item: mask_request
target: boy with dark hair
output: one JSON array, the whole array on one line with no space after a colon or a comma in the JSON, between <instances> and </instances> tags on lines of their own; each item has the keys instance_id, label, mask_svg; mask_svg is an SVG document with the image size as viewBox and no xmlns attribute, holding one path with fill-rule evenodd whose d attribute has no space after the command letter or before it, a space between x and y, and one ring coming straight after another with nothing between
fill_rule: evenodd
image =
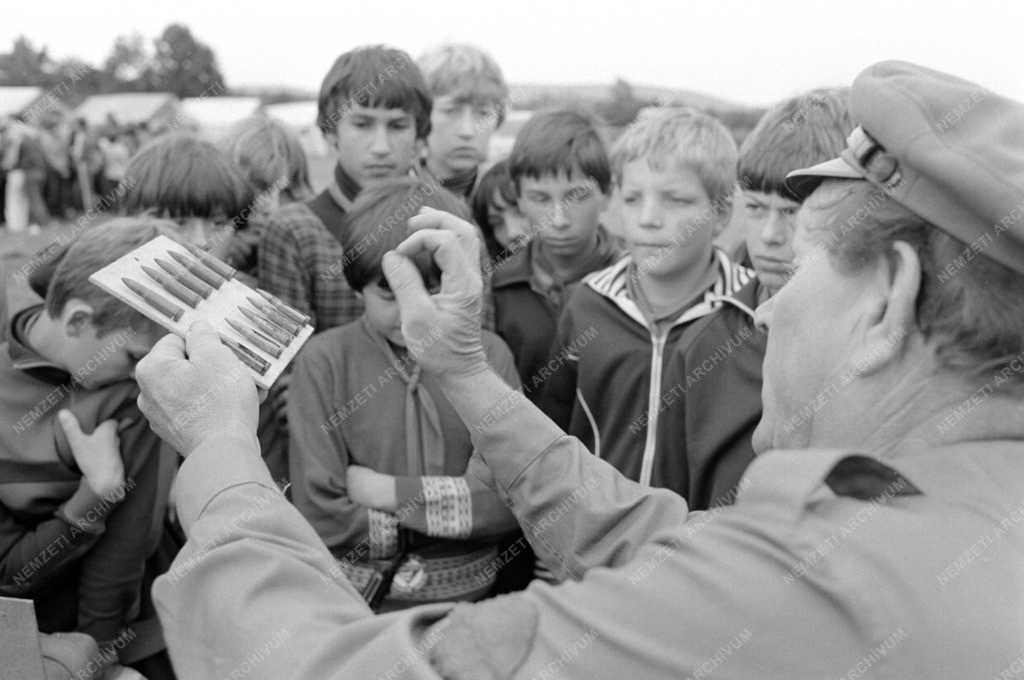
<instances>
[{"instance_id":1,"label":"boy with dark hair","mask_svg":"<svg viewBox=\"0 0 1024 680\"><path fill-rule=\"evenodd\" d=\"M795 216L801 203L783 186L786 174L796 169L808 167L835 157L846 147L846 137L853 128L848 109L849 90L841 88L822 88L784 100L770 109L745 139L739 151L738 172L739 191L737 217L746 239L746 255L756 272L759 283L758 304L774 294L788 280L793 261L792 240Z\"/></svg>"},{"instance_id":2,"label":"boy with dark hair","mask_svg":"<svg viewBox=\"0 0 1024 680\"><path fill-rule=\"evenodd\" d=\"M125 174L123 197L118 203L121 213L134 216L146 212L177 222L180 238L201 247L245 272L253 272L256 257L247 257L243 250L255 250L252 246L241 248L250 217L257 206L258 196L237 165L215 144L192 133L172 133L157 138L141 149L129 160Z\"/></svg>"},{"instance_id":3,"label":"boy with dark hair","mask_svg":"<svg viewBox=\"0 0 1024 680\"><path fill-rule=\"evenodd\" d=\"M93 636L102 646L109 645L138 616L145 563L160 537L174 460L160 454L161 443L136 408L137 387L132 378L135 364L165 331L88 281L88 275L160 234L173 235L174 224L150 218L123 218L86 230L71 244L56 267L46 293L45 303L26 308L12 317L7 341L0 346L0 461L4 474L0 476L0 594L33 598L42 632L78 630Z\"/></svg>"},{"instance_id":4,"label":"boy with dark hair","mask_svg":"<svg viewBox=\"0 0 1024 680\"><path fill-rule=\"evenodd\" d=\"M690 429L690 396L678 393L682 387L673 384L668 366L674 354L682 353L688 360L695 340L710 319L753 274L713 247L713 238L729 220L735 183L736 147L728 131L714 118L694 110L664 108L645 111L624 133L613 148L612 161L629 255L611 266L587 277L570 299L561 317L551 360L561 365L546 384L541 405L555 421L628 477L643 484L669 488L693 500L705 490L692 488L691 480L704 478L704 451L694 451L694 441L703 438L703 429ZM707 391L715 397L725 423L696 423L696 427L722 427L735 432L737 413L727 405L732 387L727 376L718 375Z\"/></svg>"},{"instance_id":5,"label":"boy with dark hair","mask_svg":"<svg viewBox=\"0 0 1024 680\"><path fill-rule=\"evenodd\" d=\"M425 169L438 178L446 189L468 200L478 179L478 169L487 157L490 137L504 119L509 91L499 66L490 55L475 46L466 44L445 44L424 54L418 62L433 98L430 133L427 139L427 152L424 162Z\"/></svg>"},{"instance_id":6,"label":"boy with dark hair","mask_svg":"<svg viewBox=\"0 0 1024 680\"><path fill-rule=\"evenodd\" d=\"M345 280L343 271L346 260L342 247L344 216L361 190L385 179L407 176L415 164L429 132L432 100L418 67L404 51L382 46L356 48L341 55L325 76L319 92L317 122L337 160L331 185L308 202L289 204L270 217L261 237L258 272L259 286L282 299L285 303L310 315L317 332L353 321L362 313L362 304Z\"/></svg>"},{"instance_id":7,"label":"boy with dark hair","mask_svg":"<svg viewBox=\"0 0 1024 680\"><path fill-rule=\"evenodd\" d=\"M599 223L599 217L606 204L611 182L611 174L606 150L593 120L579 111L565 109L538 113L525 124L518 135L509 158L509 171L516 190L519 211L527 218L532 239L500 263L494 271L492 281L495 309L496 330L513 351L525 395L535 400L547 374L543 369L547 361L558 318L571 287L587 274L607 266L621 256L621 250Z\"/></svg>"},{"instance_id":8,"label":"boy with dark hair","mask_svg":"<svg viewBox=\"0 0 1024 680\"><path fill-rule=\"evenodd\" d=\"M382 272L382 256L403 241L408 233L405 219L393 219L397 213L412 215L425 206L468 217L464 202L435 183L409 178L381 182L364 190L345 217L346 280L365 302L363 318L312 337L297 359L287 408L291 431L290 466L294 502L339 561L339 567L363 594L374 579L381 578L388 596L381 604L386 611L431 601L479 599L489 593L495 582L492 563L498 554L498 541L516 527L509 510L489 485L485 465L474 455L470 435L431 376L422 375L405 346L398 306ZM484 346L492 365L512 386L518 386L512 355L499 337L484 331ZM437 267L428 259L417 263L429 288L440 284Z\"/></svg>"}]
</instances>

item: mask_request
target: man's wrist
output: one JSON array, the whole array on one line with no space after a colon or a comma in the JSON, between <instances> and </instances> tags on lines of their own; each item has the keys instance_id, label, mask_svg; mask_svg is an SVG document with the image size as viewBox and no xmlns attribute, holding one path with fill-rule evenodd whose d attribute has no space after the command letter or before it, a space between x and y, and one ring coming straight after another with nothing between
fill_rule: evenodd
<instances>
[{"instance_id":1,"label":"man's wrist","mask_svg":"<svg viewBox=\"0 0 1024 680\"><path fill-rule=\"evenodd\" d=\"M189 447L187 451L180 452L182 456L186 458L198 451L205 449L229 449L235 447L247 447L256 436L255 427L248 428L239 423L230 423L198 437Z\"/></svg>"}]
</instances>

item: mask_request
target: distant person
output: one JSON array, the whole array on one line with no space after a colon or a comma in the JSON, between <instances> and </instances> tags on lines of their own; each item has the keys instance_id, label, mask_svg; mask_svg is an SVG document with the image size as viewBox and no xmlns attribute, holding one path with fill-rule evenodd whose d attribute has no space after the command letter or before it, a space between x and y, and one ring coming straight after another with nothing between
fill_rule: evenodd
<instances>
[{"instance_id":1,"label":"distant person","mask_svg":"<svg viewBox=\"0 0 1024 680\"><path fill-rule=\"evenodd\" d=\"M792 242L797 212L800 206L799 198L784 187L787 173L836 157L846 147L846 137L853 128L848 108L848 89L817 89L782 101L768 110L740 147L738 167L739 194L735 218L741 226L745 237L744 258L749 260L757 273L757 304L776 293L790 277L794 263Z\"/></svg>"},{"instance_id":2,"label":"distant person","mask_svg":"<svg viewBox=\"0 0 1024 680\"><path fill-rule=\"evenodd\" d=\"M49 222L50 216L42 193L48 167L44 150L35 130L21 121L14 121L7 126L5 146L1 163L7 175L6 187L5 216L8 229L12 232L30 231L34 233Z\"/></svg>"},{"instance_id":3,"label":"distant person","mask_svg":"<svg viewBox=\"0 0 1024 680\"><path fill-rule=\"evenodd\" d=\"M387 223L389 216L407 207L414 215L423 205L468 217L464 204L446 189L431 191L427 181L408 178L383 181L363 190L345 217L346 280L363 299L365 312L360 319L314 336L298 356L288 397L292 497L337 560L340 571L376 607L385 611L431 602L482 599L495 586L500 539L518 528L474 453L470 430L461 422L433 376L422 373L405 344L398 305L382 271L382 256L408 237L406 221ZM519 386L514 361L506 345L496 335L484 331L483 343L490 365L510 385ZM435 288L441 283L426 260L420 270L426 285Z\"/></svg>"},{"instance_id":4,"label":"distant person","mask_svg":"<svg viewBox=\"0 0 1024 680\"><path fill-rule=\"evenodd\" d=\"M220 143L221 148L240 170L255 194L252 216L247 222L247 228L234 234L231 251L225 256L241 270L258 280L259 247L271 215L283 206L310 200L312 196L307 158L296 134L278 121L263 115L256 115L245 119L231 128ZM288 453L287 396L292 372L286 370L271 388L268 396L261 405L258 433L263 457L274 478L284 485L289 475Z\"/></svg>"},{"instance_id":5,"label":"distant person","mask_svg":"<svg viewBox=\"0 0 1024 680\"><path fill-rule=\"evenodd\" d=\"M98 138L98 147L102 155L103 163L99 181L99 193L109 201L112 197L116 197L118 186L125 180L128 164L134 152L129 142L126 134L119 130L112 130Z\"/></svg>"},{"instance_id":6,"label":"distant person","mask_svg":"<svg viewBox=\"0 0 1024 680\"><path fill-rule=\"evenodd\" d=\"M230 129L220 143L230 159L238 165L257 194L265 197L259 201L261 211L272 212L282 205L311 199L313 193L310 182L308 161L297 134L275 119L262 115L253 115L239 122Z\"/></svg>"},{"instance_id":7,"label":"distant person","mask_svg":"<svg viewBox=\"0 0 1024 680\"><path fill-rule=\"evenodd\" d=\"M44 184L44 197L49 213L59 218L65 218L71 205L71 194L70 189L72 175L68 133L62 121L54 116L48 116L41 123L39 131L39 140L47 162L47 169Z\"/></svg>"},{"instance_id":8,"label":"distant person","mask_svg":"<svg viewBox=\"0 0 1024 680\"><path fill-rule=\"evenodd\" d=\"M416 163L418 150L425 141L430 129L431 97L418 67L404 51L382 46L359 47L340 55L323 79L318 97L317 122L337 162L330 185L313 199L284 206L269 217L259 248L259 286L310 317L317 332L353 321L362 314L362 304L342 275L346 259L340 243L344 240L343 218L362 188L382 181L408 175Z\"/></svg>"},{"instance_id":9,"label":"distant person","mask_svg":"<svg viewBox=\"0 0 1024 680\"><path fill-rule=\"evenodd\" d=\"M515 357L525 395L535 400L548 372L540 371L548 359L559 316L571 290L585 275L608 266L623 255L620 246L599 224L600 215L607 203L611 185L611 173L606 149L593 120L580 112L564 109L538 113L524 125L517 137L509 158L509 171L516 193L518 208L528 221L530 242L494 268L492 283L495 303L496 331L508 344Z\"/></svg>"},{"instance_id":10,"label":"distant person","mask_svg":"<svg viewBox=\"0 0 1024 680\"><path fill-rule=\"evenodd\" d=\"M453 43L442 45L423 54L418 62L433 100L430 131L424 163L427 170L439 179L445 188L468 200L479 177L480 166L487 159L490 138L503 121L508 103L509 89L499 66L489 54L474 45Z\"/></svg>"},{"instance_id":11,"label":"distant person","mask_svg":"<svg viewBox=\"0 0 1024 680\"><path fill-rule=\"evenodd\" d=\"M515 187L510 175L507 158L492 165L478 182L470 201L473 218L482 231L484 243L491 261L496 264L511 256L516 250L525 247L529 231L526 221L518 208Z\"/></svg>"},{"instance_id":12,"label":"distant person","mask_svg":"<svg viewBox=\"0 0 1024 680\"><path fill-rule=\"evenodd\" d=\"M711 501L710 487L724 494L733 488L753 454L749 440L759 412L759 385L748 386L741 377L720 370L699 383L697 390L678 382L704 359L701 338L722 307L736 304L732 297L752 276L752 272L730 261L726 254L713 247L713 239L730 219L736 176L737 149L727 129L713 117L692 109L658 108L645 111L618 139L610 156L629 254L609 267L588 275L566 303L551 352L552 375L545 383L540 405L557 424L579 439L598 456L641 485L668 488L686 497L693 509L705 509ZM722 453L710 444L717 439L746 439L745 447ZM735 406L745 388L754 402L752 413L743 413ZM684 356L683 374L677 376L667 367L678 353ZM739 305L749 320L754 309ZM721 461L724 455L739 461Z\"/></svg>"}]
</instances>

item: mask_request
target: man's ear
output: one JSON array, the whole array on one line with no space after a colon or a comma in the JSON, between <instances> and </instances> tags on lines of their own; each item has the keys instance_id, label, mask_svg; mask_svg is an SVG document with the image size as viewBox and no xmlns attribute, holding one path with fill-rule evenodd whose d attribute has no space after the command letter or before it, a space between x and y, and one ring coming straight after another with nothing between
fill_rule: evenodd
<instances>
[{"instance_id":1,"label":"man's ear","mask_svg":"<svg viewBox=\"0 0 1024 680\"><path fill-rule=\"evenodd\" d=\"M851 357L855 371L861 375L867 375L885 366L900 356L917 324L916 305L921 284L921 264L917 251L906 242L897 241L893 245L888 257L881 257L873 274L869 275L867 284L873 294L868 306L863 335L864 341Z\"/></svg>"},{"instance_id":2,"label":"man's ear","mask_svg":"<svg viewBox=\"0 0 1024 680\"><path fill-rule=\"evenodd\" d=\"M67 337L81 337L90 331L95 333L93 322L93 309L88 303L76 298L71 298L65 304L60 316L61 323Z\"/></svg>"}]
</instances>

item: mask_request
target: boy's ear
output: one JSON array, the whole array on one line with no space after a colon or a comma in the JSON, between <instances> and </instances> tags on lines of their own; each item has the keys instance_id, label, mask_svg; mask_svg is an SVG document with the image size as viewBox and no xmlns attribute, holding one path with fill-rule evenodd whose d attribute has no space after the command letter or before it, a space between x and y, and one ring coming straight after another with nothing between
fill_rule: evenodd
<instances>
[{"instance_id":1,"label":"boy's ear","mask_svg":"<svg viewBox=\"0 0 1024 680\"><path fill-rule=\"evenodd\" d=\"M323 132L323 137L331 151L335 153L339 153L339 147L338 149L339 139L336 130L333 129Z\"/></svg>"},{"instance_id":2,"label":"boy's ear","mask_svg":"<svg viewBox=\"0 0 1024 680\"><path fill-rule=\"evenodd\" d=\"M80 337L91 330L95 332L93 321L93 309L88 303L76 298L71 298L65 304L61 315L61 321L65 334L69 337Z\"/></svg>"}]
</instances>

